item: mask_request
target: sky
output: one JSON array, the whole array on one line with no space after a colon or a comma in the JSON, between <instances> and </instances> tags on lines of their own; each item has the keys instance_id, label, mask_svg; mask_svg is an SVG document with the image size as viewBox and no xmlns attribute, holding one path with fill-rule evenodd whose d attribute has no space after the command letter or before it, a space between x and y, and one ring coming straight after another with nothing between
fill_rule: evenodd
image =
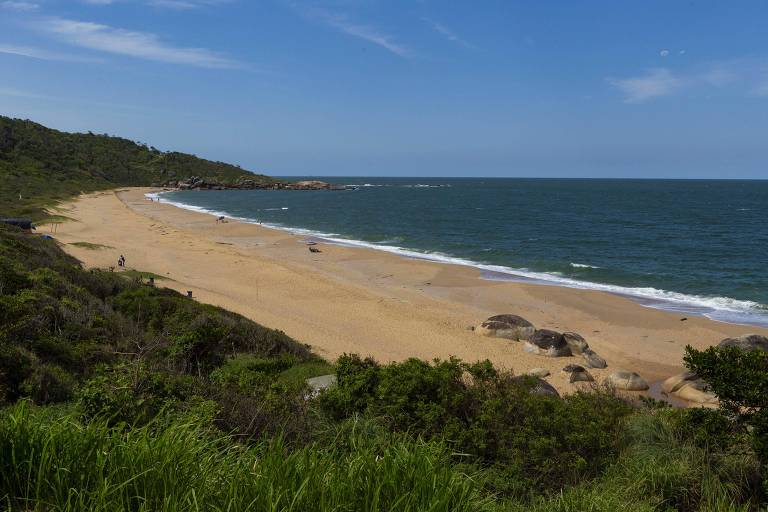
<instances>
[{"instance_id":1,"label":"sky","mask_svg":"<svg viewBox=\"0 0 768 512\"><path fill-rule=\"evenodd\" d=\"M145 142L160 149L184 151L272 175L609 177L668 178L768 178L768 1L692 1L332 0L0 0L0 115L32 119L59 130L107 133Z\"/></svg>"}]
</instances>

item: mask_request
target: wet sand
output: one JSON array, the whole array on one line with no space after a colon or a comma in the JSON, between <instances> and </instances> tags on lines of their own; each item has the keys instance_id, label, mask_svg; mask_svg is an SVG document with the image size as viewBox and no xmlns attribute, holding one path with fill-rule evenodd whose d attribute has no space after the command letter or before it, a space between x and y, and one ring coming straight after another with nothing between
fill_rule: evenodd
<instances>
[{"instance_id":1,"label":"wet sand","mask_svg":"<svg viewBox=\"0 0 768 512\"><path fill-rule=\"evenodd\" d=\"M483 280L479 270L468 267L407 258L377 250L320 243L321 253L310 253L303 238L285 232L239 222L217 223L215 217L145 199L146 188L86 194L56 211L72 219L57 226L55 236L67 251L89 267L105 268L115 266L120 253L126 256L127 267L166 276L157 284L182 291L191 290L198 300L228 308L269 327L276 328L309 345L317 354L332 360L344 352L369 355L384 363L414 357L425 359L456 357L469 361L489 359L498 366L523 373L534 367L548 368L553 374L546 379L563 393L577 389L559 372L565 365L582 361L578 357L548 358L523 352L523 343L483 337L469 329L490 316L502 313L518 314L541 328L579 332L596 352L608 361L608 369L590 371L598 381L617 369L637 371L652 384L682 370L681 360L686 344L700 349L717 343L723 338L754 332L768 335L768 329L728 324L644 307L627 298L602 292L536 284ZM108 247L93 250L70 244L83 241Z\"/></svg>"}]
</instances>

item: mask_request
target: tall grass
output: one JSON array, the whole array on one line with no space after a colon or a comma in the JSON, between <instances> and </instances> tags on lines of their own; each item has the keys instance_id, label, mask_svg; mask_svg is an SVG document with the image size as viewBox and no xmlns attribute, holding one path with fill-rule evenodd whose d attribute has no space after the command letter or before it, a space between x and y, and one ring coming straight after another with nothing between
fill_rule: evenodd
<instances>
[{"instance_id":1,"label":"tall grass","mask_svg":"<svg viewBox=\"0 0 768 512\"><path fill-rule=\"evenodd\" d=\"M679 439L664 413L653 414L639 411L628 420L624 435L626 446L615 464L599 479L564 490L553 496L539 499L525 506L510 506L511 510L542 512L609 512L621 510L631 510L635 512L668 511L691 512L746 512L760 509L754 492L759 476L757 462L753 454L716 454Z\"/></svg>"},{"instance_id":2,"label":"tall grass","mask_svg":"<svg viewBox=\"0 0 768 512\"><path fill-rule=\"evenodd\" d=\"M449 462L447 453L441 444L409 440L403 437L392 438L390 443L372 443L362 438L354 441L354 451L314 445L291 451L279 438L244 448L225 437L216 437L191 422L156 424L130 430L110 427L104 422L80 423L74 415L50 416L22 403L0 413L0 496L4 507L15 510L73 511L93 510L172 511L180 510L237 511L467 511L493 510L489 499L482 497L472 476L459 473Z\"/></svg>"}]
</instances>

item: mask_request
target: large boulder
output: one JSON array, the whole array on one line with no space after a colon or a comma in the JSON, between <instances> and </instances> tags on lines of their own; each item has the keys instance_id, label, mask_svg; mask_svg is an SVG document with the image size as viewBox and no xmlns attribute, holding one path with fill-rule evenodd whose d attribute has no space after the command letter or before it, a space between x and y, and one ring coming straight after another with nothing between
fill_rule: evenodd
<instances>
[{"instance_id":1,"label":"large boulder","mask_svg":"<svg viewBox=\"0 0 768 512\"><path fill-rule=\"evenodd\" d=\"M571 364L566 366L562 369L562 373L567 376L570 383L579 382L592 382L595 380L590 373L582 366L574 364Z\"/></svg>"},{"instance_id":2,"label":"large boulder","mask_svg":"<svg viewBox=\"0 0 768 512\"><path fill-rule=\"evenodd\" d=\"M607 367L607 362L600 356L591 349L587 347L587 349L583 351L581 355L585 365L590 368L596 368L601 369Z\"/></svg>"},{"instance_id":3,"label":"large boulder","mask_svg":"<svg viewBox=\"0 0 768 512\"><path fill-rule=\"evenodd\" d=\"M706 383L695 374L691 372L683 372L683 373L673 376L665 380L662 384L662 391L687 401L702 404L714 404L718 402L717 397L707 389Z\"/></svg>"},{"instance_id":4,"label":"large boulder","mask_svg":"<svg viewBox=\"0 0 768 512\"><path fill-rule=\"evenodd\" d=\"M573 355L581 355L585 350L589 349L589 346L585 339L580 335L576 333L572 332L564 332L563 336L566 342L570 348Z\"/></svg>"},{"instance_id":5,"label":"large boulder","mask_svg":"<svg viewBox=\"0 0 768 512\"><path fill-rule=\"evenodd\" d=\"M503 314L490 317L474 330L479 334L491 337L503 338L517 341L526 340L535 332L534 326L527 320L519 316L511 314Z\"/></svg>"},{"instance_id":6,"label":"large boulder","mask_svg":"<svg viewBox=\"0 0 768 512\"><path fill-rule=\"evenodd\" d=\"M684 386L699 379L697 375L691 372L686 371L666 379L662 384L662 391L666 393L674 393Z\"/></svg>"},{"instance_id":7,"label":"large boulder","mask_svg":"<svg viewBox=\"0 0 768 512\"><path fill-rule=\"evenodd\" d=\"M539 329L532 334L524 346L524 351L549 357L562 357L571 356L572 352L563 335L555 331L544 329Z\"/></svg>"},{"instance_id":8,"label":"large boulder","mask_svg":"<svg viewBox=\"0 0 768 512\"><path fill-rule=\"evenodd\" d=\"M768 337L756 334L748 334L735 338L727 338L721 341L718 345L720 347L731 347L738 348L745 351L749 351L760 350L768 352Z\"/></svg>"},{"instance_id":9,"label":"large boulder","mask_svg":"<svg viewBox=\"0 0 768 512\"><path fill-rule=\"evenodd\" d=\"M557 391L551 384L540 378L528 375L524 376L513 377L513 379L526 385L530 385L529 394L537 396L548 396L561 397Z\"/></svg>"},{"instance_id":10,"label":"large boulder","mask_svg":"<svg viewBox=\"0 0 768 512\"><path fill-rule=\"evenodd\" d=\"M620 370L609 375L604 382L609 385L618 390L637 391L649 390L649 384L640 375L635 372L624 371Z\"/></svg>"}]
</instances>

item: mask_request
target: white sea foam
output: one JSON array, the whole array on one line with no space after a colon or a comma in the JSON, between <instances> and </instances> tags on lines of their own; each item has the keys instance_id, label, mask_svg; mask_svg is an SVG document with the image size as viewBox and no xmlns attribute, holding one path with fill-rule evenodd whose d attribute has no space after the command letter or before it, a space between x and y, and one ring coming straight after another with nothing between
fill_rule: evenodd
<instances>
[{"instance_id":1,"label":"white sea foam","mask_svg":"<svg viewBox=\"0 0 768 512\"><path fill-rule=\"evenodd\" d=\"M271 223L261 223L255 219L233 216L221 211L208 209L167 199L163 196L162 201L177 207L216 216L223 216L246 223L259 224L269 228L290 232L297 235L321 239L327 242L356 247L361 247L383 251L417 259L422 259L441 263L474 267L484 271L483 279L509 281L530 281L540 284L562 286L571 288L597 290L627 297L632 299L644 306L658 309L705 316L711 319L731 323L756 325L768 327L768 306L756 302L723 297L687 294L649 287L630 287L577 280L564 276L558 272L549 273L497 265L484 264L438 252L425 252L382 243L375 243L345 238L336 233L329 233ZM159 199L164 193L152 193L145 196Z\"/></svg>"},{"instance_id":2,"label":"white sea foam","mask_svg":"<svg viewBox=\"0 0 768 512\"><path fill-rule=\"evenodd\" d=\"M602 267L586 264L576 263L570 262L570 266L574 268L585 268L598 269Z\"/></svg>"}]
</instances>

